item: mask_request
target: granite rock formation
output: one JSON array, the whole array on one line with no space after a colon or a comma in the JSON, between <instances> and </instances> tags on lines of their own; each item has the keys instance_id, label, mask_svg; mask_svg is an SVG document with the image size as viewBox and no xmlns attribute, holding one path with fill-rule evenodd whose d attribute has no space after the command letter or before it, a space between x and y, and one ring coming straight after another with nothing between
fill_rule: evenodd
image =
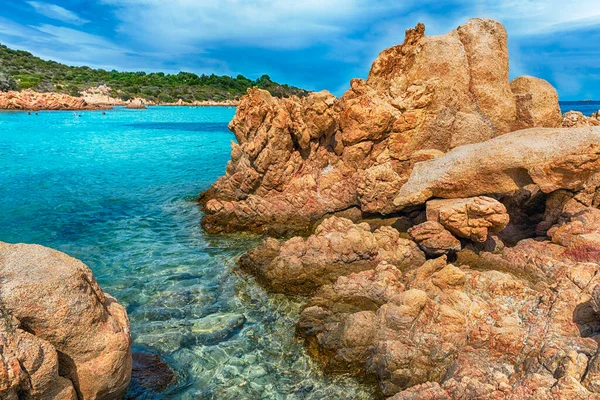
<instances>
[{"instance_id":1,"label":"granite rock formation","mask_svg":"<svg viewBox=\"0 0 600 400\"><path fill-rule=\"evenodd\" d=\"M346 218L330 217L318 226L314 234L307 238L296 237L282 243L276 239L268 238L261 245L242 256L240 260L241 267L254 275L264 284L275 291L290 293L308 293L325 284L334 282L339 276L374 268L381 262L390 262L401 268L422 263L426 259L414 242L400 237L399 231L385 225L372 233L367 223L355 224Z\"/></svg>"},{"instance_id":2,"label":"granite rock formation","mask_svg":"<svg viewBox=\"0 0 600 400\"><path fill-rule=\"evenodd\" d=\"M425 37L422 24L407 32L404 44L381 52L366 81L353 79L350 90L338 100L325 91L299 99L276 99L256 88L243 98L230 127L236 136L226 174L199 198L206 213L202 225L211 232L248 230L278 234L301 233L309 235L285 240L269 239L240 258L240 266L272 291L309 295L296 329L310 352L329 372L348 372L377 383L382 395L395 399L600 399L600 130L589 117L560 113L555 90L545 81L525 76L509 82L505 29L495 21L476 19L443 36Z\"/></svg>"},{"instance_id":3,"label":"granite rock formation","mask_svg":"<svg viewBox=\"0 0 600 400\"><path fill-rule=\"evenodd\" d=\"M427 221L425 222L407 229L411 237L427 255L434 256L438 256L461 250L461 243L452 233L445 229L443 225L436 221Z\"/></svg>"},{"instance_id":4,"label":"granite rock formation","mask_svg":"<svg viewBox=\"0 0 600 400\"><path fill-rule=\"evenodd\" d=\"M432 197L447 198L460 198L490 194L501 195L513 194L531 184L537 185L542 192L547 193L560 189L575 190L581 189L589 177L600 169L600 128L584 127L575 129L531 129L514 132L485 142L461 146L436 159L419 163L414 167L408 180L398 191L393 202L398 209L423 204Z\"/></svg>"},{"instance_id":5,"label":"granite rock formation","mask_svg":"<svg viewBox=\"0 0 600 400\"><path fill-rule=\"evenodd\" d=\"M17 91L0 92L0 109L9 110L27 110L31 111L46 110L83 110L106 109L110 107L98 104L88 104L83 98L70 96L65 94L55 93L42 93L29 90Z\"/></svg>"},{"instance_id":6,"label":"granite rock formation","mask_svg":"<svg viewBox=\"0 0 600 400\"><path fill-rule=\"evenodd\" d=\"M587 117L582 113L578 111L569 111L563 115L562 126L568 128L578 127L593 126L600 126L600 111L593 114L589 117Z\"/></svg>"},{"instance_id":7,"label":"granite rock formation","mask_svg":"<svg viewBox=\"0 0 600 400\"><path fill-rule=\"evenodd\" d=\"M518 78L511 83L508 78L507 34L502 24L487 19L473 19L456 30L441 36L425 36L423 24L407 31L404 43L383 51L373 64L367 80L353 79L349 90L339 100L327 92L314 93L304 98L275 99L265 91L252 89L242 98L230 127L236 136L226 174L199 198L205 212L203 227L212 232L246 230L279 234L309 232L326 216L353 209L360 214L392 214L399 210L393 201L416 163L436 158L458 146L485 141L518 129L538 127L559 127L562 120L555 90L545 81L529 77Z\"/></svg>"},{"instance_id":8,"label":"granite rock formation","mask_svg":"<svg viewBox=\"0 0 600 400\"><path fill-rule=\"evenodd\" d=\"M129 322L125 309L113 298L102 291L90 271L83 263L60 252L37 245L12 244L0 243L0 398L5 399L29 398L34 399L117 399L124 394L130 380L132 365Z\"/></svg>"}]
</instances>

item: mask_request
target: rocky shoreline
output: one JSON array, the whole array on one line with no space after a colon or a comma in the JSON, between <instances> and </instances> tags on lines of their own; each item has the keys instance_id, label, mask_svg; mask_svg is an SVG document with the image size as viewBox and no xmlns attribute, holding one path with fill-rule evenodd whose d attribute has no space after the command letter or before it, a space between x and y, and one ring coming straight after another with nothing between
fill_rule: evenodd
<instances>
[{"instance_id":1,"label":"rocky shoreline","mask_svg":"<svg viewBox=\"0 0 600 400\"><path fill-rule=\"evenodd\" d=\"M524 76L508 82L507 34L501 23L476 18L444 36L425 37L423 24L407 31L405 43L381 52L366 81L354 79L350 90L338 99L327 92L314 93L304 98L277 99L256 88L242 99L230 127L236 136L225 175L198 198L205 212L201 225L210 232L254 231L272 236L240 258L239 265L271 291L309 296L296 328L311 355L329 372L347 372L376 383L383 397L399 399L493 398L498 399L587 399L600 397L600 172L600 113L588 117L576 112L561 114L555 89L544 80Z\"/></svg>"},{"instance_id":2,"label":"rocky shoreline","mask_svg":"<svg viewBox=\"0 0 600 400\"><path fill-rule=\"evenodd\" d=\"M0 92L0 110L16 110L31 111L54 110L69 110L73 111L84 110L108 110L114 107L124 107L132 109L144 109L148 106L183 106L196 107L211 106L234 107L240 103L236 100L216 101L195 101L191 103L180 101L172 103L157 103L138 98L127 101L110 97L106 88L93 88L97 90L86 91L80 97L76 97L59 93L40 93L31 90Z\"/></svg>"},{"instance_id":3,"label":"rocky shoreline","mask_svg":"<svg viewBox=\"0 0 600 400\"><path fill-rule=\"evenodd\" d=\"M330 373L349 373L376 384L382 396L392 399L600 399L600 112L588 117L574 111L561 115L556 91L548 82L528 76L508 81L507 33L501 23L476 18L446 35L428 37L422 24L407 31L404 44L383 51L373 65L367 80L353 79L350 90L339 99L326 92L281 99L255 88L242 98L230 127L236 136L225 175L198 198L205 213L201 225L210 232L253 231L273 236L239 258L239 265L270 291L307 296L296 329L310 354ZM0 398L114 399L123 397L132 380L139 390L163 390L177 380L166 364L152 354L132 354L129 322L125 308L102 290L85 264L60 252L36 245L0 243ZM0 109L91 109L104 106L76 97L27 91L0 94ZM241 314L230 326L234 330L245 322ZM200 339L211 343L211 334Z\"/></svg>"}]
</instances>

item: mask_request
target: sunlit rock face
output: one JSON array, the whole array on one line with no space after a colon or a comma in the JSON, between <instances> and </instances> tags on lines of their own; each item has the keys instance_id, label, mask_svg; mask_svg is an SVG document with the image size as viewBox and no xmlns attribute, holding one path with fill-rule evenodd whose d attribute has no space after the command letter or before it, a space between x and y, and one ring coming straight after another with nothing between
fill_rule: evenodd
<instances>
[{"instance_id":1,"label":"sunlit rock face","mask_svg":"<svg viewBox=\"0 0 600 400\"><path fill-rule=\"evenodd\" d=\"M507 33L501 24L487 19L473 19L456 30L441 36L426 36L423 24L407 31L404 43L383 51L375 61L366 80L353 79L349 90L339 99L324 91L301 98L276 99L264 90L252 89L242 99L230 127L236 136L226 174L199 198L206 213L202 225L210 232L245 230L276 233L309 232L323 216L353 209L360 214L391 214L402 209L393 203L397 193L407 179L415 163L437 157L458 146L485 141L515 130L534 127L559 127L562 120L556 92L546 81L529 77L518 78L511 83L508 78Z\"/></svg>"},{"instance_id":2,"label":"sunlit rock face","mask_svg":"<svg viewBox=\"0 0 600 400\"><path fill-rule=\"evenodd\" d=\"M304 98L276 99L255 88L244 98L230 127L237 137L226 173L200 199L206 213L202 224L210 231L249 230L280 234L299 232L310 234L286 239L269 239L240 258L240 266L272 291L310 295L296 327L310 354L330 372L349 372L375 382L384 396L399 399L587 399L600 397L600 213L600 128L576 115L561 117L555 90L545 81L525 76L509 82L505 29L495 21L476 19L443 36L425 37L423 24L407 32L404 44L382 51L366 80L352 80L351 89L338 99L323 91Z\"/></svg>"},{"instance_id":3,"label":"sunlit rock face","mask_svg":"<svg viewBox=\"0 0 600 400\"><path fill-rule=\"evenodd\" d=\"M89 104L82 98L59 93L41 93L30 90L18 91L0 92L0 109L15 110L28 110L32 111L43 110L75 110L106 109L106 106L98 104Z\"/></svg>"},{"instance_id":4,"label":"sunlit rock face","mask_svg":"<svg viewBox=\"0 0 600 400\"><path fill-rule=\"evenodd\" d=\"M81 262L62 253L39 245L10 244L0 243L0 368L0 399L30 398L35 399L115 399L123 396L129 384L132 367L130 328L126 311L115 299L102 291L88 267Z\"/></svg>"}]
</instances>

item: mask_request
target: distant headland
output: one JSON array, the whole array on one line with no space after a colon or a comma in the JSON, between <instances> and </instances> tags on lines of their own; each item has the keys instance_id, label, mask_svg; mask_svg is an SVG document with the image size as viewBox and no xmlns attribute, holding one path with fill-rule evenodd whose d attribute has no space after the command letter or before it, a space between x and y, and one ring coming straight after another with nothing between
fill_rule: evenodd
<instances>
[{"instance_id":1,"label":"distant headland","mask_svg":"<svg viewBox=\"0 0 600 400\"><path fill-rule=\"evenodd\" d=\"M0 44L0 108L21 109L92 109L116 106L129 106L136 109L146 105L220 105L229 106L236 105L239 98L246 93L248 88L257 87L268 90L274 97L305 96L309 91L284 84L274 83L268 75L264 75L254 81L241 75L236 77L211 75L197 75L186 71L175 74L136 72L109 71L82 66L78 67L70 66L53 61L47 61L21 50L14 50Z\"/></svg>"}]
</instances>

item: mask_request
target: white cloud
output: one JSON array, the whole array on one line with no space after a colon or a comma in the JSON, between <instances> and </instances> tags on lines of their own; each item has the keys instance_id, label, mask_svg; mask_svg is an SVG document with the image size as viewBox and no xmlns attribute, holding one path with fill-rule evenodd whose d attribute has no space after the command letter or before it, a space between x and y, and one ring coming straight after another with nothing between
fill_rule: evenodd
<instances>
[{"instance_id":1,"label":"white cloud","mask_svg":"<svg viewBox=\"0 0 600 400\"><path fill-rule=\"evenodd\" d=\"M560 31L575 26L579 28L585 25L590 25L591 20L597 22L600 15L600 2L596 0L579 0L575 1L563 0L474 0L473 13L497 19L505 23L510 34L521 34L525 35Z\"/></svg>"},{"instance_id":2,"label":"white cloud","mask_svg":"<svg viewBox=\"0 0 600 400\"><path fill-rule=\"evenodd\" d=\"M60 6L53 4L43 2L33 1L26 2L31 6L40 14L45 16L49 18L76 25L82 25L91 22L82 18L75 13Z\"/></svg>"},{"instance_id":3,"label":"white cloud","mask_svg":"<svg viewBox=\"0 0 600 400\"><path fill-rule=\"evenodd\" d=\"M330 41L352 31L356 26L375 14L388 13L393 10L405 9L412 0L400 5L390 0L373 3L366 0L311 0L301 1L279 0L257 0L253 1L237 0L172 0L168 2L161 0L100 0L103 3L117 8L116 15L121 22L119 29L120 33L128 35L142 42L150 42L157 47L168 48L172 50L187 51L199 45L209 47L225 43L229 45L247 45L264 48L277 49L296 49Z\"/></svg>"}]
</instances>

